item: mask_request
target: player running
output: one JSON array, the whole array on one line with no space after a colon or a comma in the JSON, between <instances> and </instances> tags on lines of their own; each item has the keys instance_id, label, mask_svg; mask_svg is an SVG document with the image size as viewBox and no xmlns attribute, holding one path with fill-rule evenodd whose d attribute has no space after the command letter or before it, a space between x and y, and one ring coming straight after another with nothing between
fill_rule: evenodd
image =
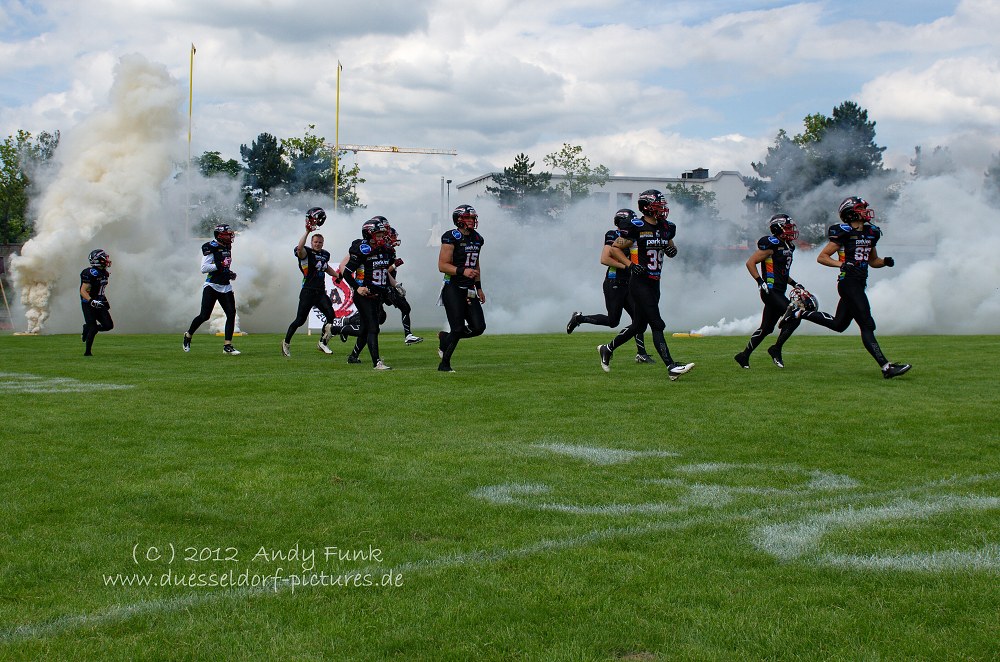
<instances>
[{"instance_id":1,"label":"player running","mask_svg":"<svg viewBox=\"0 0 1000 662\"><path fill-rule=\"evenodd\" d=\"M441 359L438 370L444 372L453 372L450 361L460 339L480 336L485 330L486 324L482 306L486 300L481 280L481 251L485 240L478 232L478 212L470 205L464 204L454 208L452 216L455 229L445 232L442 237L438 263L438 270L445 275L441 295L441 302L445 309L449 325L449 332L439 332L439 355Z\"/></svg>"},{"instance_id":2,"label":"player running","mask_svg":"<svg viewBox=\"0 0 1000 662\"><path fill-rule=\"evenodd\" d=\"M230 269L232 260L231 251L235 233L228 224L219 224L213 230L214 239L202 245L203 257L201 271L206 277L202 292L202 300L200 312L192 321L188 331L184 333L182 347L185 352L189 352L193 335L202 323L208 321L217 302L221 305L226 317L223 348L225 355L236 356L241 353L232 346L232 339L235 329L236 308L234 291L231 283L238 275Z\"/></svg>"},{"instance_id":3,"label":"player running","mask_svg":"<svg viewBox=\"0 0 1000 662\"><path fill-rule=\"evenodd\" d=\"M335 317L330 297L326 290L325 274L338 275L329 263L330 253L323 249L325 240L322 234L314 234L310 242L311 246L305 245L309 235L325 223L326 213L321 207L313 207L306 212L305 231L294 250L299 268L303 275L296 317L289 326L281 346L282 354L286 357L291 357L290 344L293 336L297 329L305 324L312 308L316 306L327 321L317 348L328 355L332 353L327 344L330 337L332 326L331 322Z\"/></svg>"},{"instance_id":4,"label":"player running","mask_svg":"<svg viewBox=\"0 0 1000 662\"><path fill-rule=\"evenodd\" d=\"M115 328L110 313L110 305L105 293L110 277L109 270L112 264L109 254L102 249L94 249L89 255L90 267L84 269L81 273L81 284L79 292L84 320L82 332L82 340L85 344L84 356L92 356L92 346L98 332L107 332Z\"/></svg>"}]
</instances>

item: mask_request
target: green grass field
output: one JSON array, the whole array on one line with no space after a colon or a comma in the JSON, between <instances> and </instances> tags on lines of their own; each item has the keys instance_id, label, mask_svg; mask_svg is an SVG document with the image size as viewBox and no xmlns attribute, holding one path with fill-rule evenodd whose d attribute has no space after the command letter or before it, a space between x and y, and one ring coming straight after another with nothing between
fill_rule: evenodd
<instances>
[{"instance_id":1,"label":"green grass field","mask_svg":"<svg viewBox=\"0 0 1000 662\"><path fill-rule=\"evenodd\" d=\"M1000 357L997 337L881 337L889 358L916 366L900 379L885 381L855 335L795 337L785 349L786 369L776 369L761 348L746 371L732 360L745 338L669 339L675 358L698 363L694 371L671 384L662 365L636 365L627 346L617 352L610 375L601 372L595 347L611 334L578 332L573 335L487 336L462 342L454 358L455 374L438 373L435 342L404 348L400 333L383 333L383 354L392 372L345 364L346 346L335 341L334 357L316 352L315 337L296 336L291 361L280 356L277 334L237 338L242 357L223 356L220 339L199 334L189 355L180 351L180 336L101 335L86 360L78 336L0 337L0 395L4 509L0 514L0 658L336 659L341 660L996 659L1000 652L1000 417L995 373Z\"/></svg>"}]
</instances>

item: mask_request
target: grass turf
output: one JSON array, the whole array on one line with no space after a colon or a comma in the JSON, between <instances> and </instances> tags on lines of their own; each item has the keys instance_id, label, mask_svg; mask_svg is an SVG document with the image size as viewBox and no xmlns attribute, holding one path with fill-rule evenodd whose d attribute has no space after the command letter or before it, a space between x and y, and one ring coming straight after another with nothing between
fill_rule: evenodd
<instances>
[{"instance_id":1,"label":"grass turf","mask_svg":"<svg viewBox=\"0 0 1000 662\"><path fill-rule=\"evenodd\" d=\"M405 348L398 332L381 337L388 374L345 363L347 347L334 341L335 356L319 354L314 337L296 336L291 361L280 356L278 335L237 337L242 357L223 356L220 339L199 334L189 355L180 352L180 336L99 335L89 359L76 336L0 337L1 456L6 476L0 532L0 657L467 659L991 658L1000 639L1000 410L993 377L998 355L995 337L883 337L888 356L916 367L900 379L884 380L856 336L804 336L791 339L780 371L761 348L744 371L732 360L745 338L668 339L676 359L697 362L695 370L671 384L662 365L636 365L629 345L617 351L610 375L601 372L595 347L611 334L578 332L573 335L489 336L461 342L453 360L457 374L438 374L435 342ZM226 575L256 586L202 586ZM152 585L112 585L121 578L146 577Z\"/></svg>"}]
</instances>

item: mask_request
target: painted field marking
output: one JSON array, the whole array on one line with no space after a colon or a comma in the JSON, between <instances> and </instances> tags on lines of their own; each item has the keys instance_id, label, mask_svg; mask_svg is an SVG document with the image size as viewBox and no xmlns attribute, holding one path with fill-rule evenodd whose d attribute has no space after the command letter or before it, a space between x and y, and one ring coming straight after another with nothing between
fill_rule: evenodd
<instances>
[{"instance_id":1,"label":"painted field marking","mask_svg":"<svg viewBox=\"0 0 1000 662\"><path fill-rule=\"evenodd\" d=\"M46 377L24 373L12 373L0 372L0 393L23 393L38 394L61 393L76 393L102 391L124 390L134 388L133 385L110 384L80 381L72 378Z\"/></svg>"}]
</instances>

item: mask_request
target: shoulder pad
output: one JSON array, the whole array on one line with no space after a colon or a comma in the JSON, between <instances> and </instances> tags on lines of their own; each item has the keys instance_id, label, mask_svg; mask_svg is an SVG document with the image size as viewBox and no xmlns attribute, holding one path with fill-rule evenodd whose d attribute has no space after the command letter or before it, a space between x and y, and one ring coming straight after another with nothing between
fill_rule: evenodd
<instances>
[{"instance_id":1,"label":"shoulder pad","mask_svg":"<svg viewBox=\"0 0 1000 662\"><path fill-rule=\"evenodd\" d=\"M760 238L757 243L757 248L760 250L773 250L780 242L779 238L772 236L766 236Z\"/></svg>"},{"instance_id":2,"label":"shoulder pad","mask_svg":"<svg viewBox=\"0 0 1000 662\"><path fill-rule=\"evenodd\" d=\"M214 241L209 241L202 245L202 249L203 255L208 255L214 252L214 248L218 248L218 244Z\"/></svg>"},{"instance_id":3,"label":"shoulder pad","mask_svg":"<svg viewBox=\"0 0 1000 662\"><path fill-rule=\"evenodd\" d=\"M370 254L372 251L372 247L368 244L363 242L359 246L359 250L361 254L366 255Z\"/></svg>"},{"instance_id":4,"label":"shoulder pad","mask_svg":"<svg viewBox=\"0 0 1000 662\"><path fill-rule=\"evenodd\" d=\"M831 239L836 239L848 234L852 231L852 227L848 224L834 224L829 227L828 232L828 237Z\"/></svg>"},{"instance_id":5,"label":"shoulder pad","mask_svg":"<svg viewBox=\"0 0 1000 662\"><path fill-rule=\"evenodd\" d=\"M636 218L631 220L631 224L639 228L643 227L645 225L645 221L641 218Z\"/></svg>"},{"instance_id":6,"label":"shoulder pad","mask_svg":"<svg viewBox=\"0 0 1000 662\"><path fill-rule=\"evenodd\" d=\"M90 274L94 276L100 276L100 274L98 270L94 268L90 268Z\"/></svg>"},{"instance_id":7,"label":"shoulder pad","mask_svg":"<svg viewBox=\"0 0 1000 662\"><path fill-rule=\"evenodd\" d=\"M452 238L453 236L456 240L460 240L462 238L462 234L460 230L456 229L455 229L451 231Z\"/></svg>"},{"instance_id":8,"label":"shoulder pad","mask_svg":"<svg viewBox=\"0 0 1000 662\"><path fill-rule=\"evenodd\" d=\"M883 234L880 228L873 224L869 224L869 228L872 233L876 238L880 238Z\"/></svg>"}]
</instances>

